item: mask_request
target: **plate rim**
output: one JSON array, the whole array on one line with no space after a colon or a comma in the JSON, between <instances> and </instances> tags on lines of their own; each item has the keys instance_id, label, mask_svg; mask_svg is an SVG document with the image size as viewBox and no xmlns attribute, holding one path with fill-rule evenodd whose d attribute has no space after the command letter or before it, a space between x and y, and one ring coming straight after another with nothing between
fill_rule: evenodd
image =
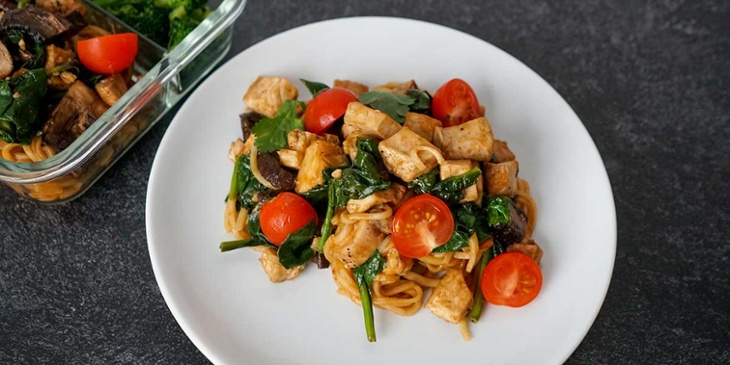
<instances>
[{"instance_id":1,"label":"plate rim","mask_svg":"<svg viewBox=\"0 0 730 365\"><path fill-rule=\"evenodd\" d=\"M211 82L213 76L233 62L242 55L268 42L307 28L328 25L335 23L355 21L388 21L396 23L413 24L440 28L441 32L452 32L461 37L468 37L507 56L511 61L523 66L556 94L569 111L579 122L581 132L587 136L592 148L584 153L594 154L602 166L600 182L610 199L607 224L610 235L609 240L612 244L608 249L610 264L610 270L604 282L600 283L603 288L600 303L591 313L591 319L581 330L576 342L570 345L570 350L560 357L560 363L564 363L575 351L583 341L593 325L605 302L615 268L618 234L616 205L612 186L606 165L594 140L581 119L563 96L538 73L529 66L511 54L486 40L465 32L442 24L411 18L392 16L347 16L322 20L297 26L262 39L237 53L220 66L200 84L196 87L173 117L162 138L155 153L149 176L145 202L145 226L148 250L155 279L165 303L176 322L194 345L208 360L215 364L225 363L218 355L204 345L203 341L186 320L178 304L172 298L172 290L162 278L160 266L151 236L152 225L150 212L154 203L152 198L153 183L158 177L160 169L159 165L160 151L166 149L171 139L169 131L175 126L182 113L189 107L188 102L194 99L203 86Z\"/></svg>"}]
</instances>

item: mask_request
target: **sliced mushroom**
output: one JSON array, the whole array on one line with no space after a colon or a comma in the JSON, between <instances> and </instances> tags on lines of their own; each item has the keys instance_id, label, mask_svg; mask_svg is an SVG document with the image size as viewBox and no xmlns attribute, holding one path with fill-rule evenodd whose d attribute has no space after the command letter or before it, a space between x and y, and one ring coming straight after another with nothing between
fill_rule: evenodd
<instances>
[{"instance_id":1,"label":"sliced mushroom","mask_svg":"<svg viewBox=\"0 0 730 365\"><path fill-rule=\"evenodd\" d=\"M257 161L259 170L266 181L278 189L283 190L292 190L295 186L295 177L293 173L281 167L278 156L275 152L270 153L263 153L258 155Z\"/></svg>"},{"instance_id":2,"label":"sliced mushroom","mask_svg":"<svg viewBox=\"0 0 730 365\"><path fill-rule=\"evenodd\" d=\"M13 59L10 53L4 43L0 42L0 79L4 79L12 73L14 67L13 63Z\"/></svg>"},{"instance_id":3,"label":"sliced mushroom","mask_svg":"<svg viewBox=\"0 0 730 365\"><path fill-rule=\"evenodd\" d=\"M242 134L243 132L243 140L246 140L251 135L251 131L254 125L258 123L264 116L258 113L252 111L240 115Z\"/></svg>"},{"instance_id":4,"label":"sliced mushroom","mask_svg":"<svg viewBox=\"0 0 730 365\"><path fill-rule=\"evenodd\" d=\"M86 86L83 82L75 81L71 86L67 92L53 111L50 118L44 125L42 131L43 131L45 143L51 146L58 152L66 148L97 119L105 112L108 108L95 91Z\"/></svg>"},{"instance_id":5,"label":"sliced mushroom","mask_svg":"<svg viewBox=\"0 0 730 365\"><path fill-rule=\"evenodd\" d=\"M69 33L73 29L72 23L62 17L58 17L43 9L32 6L28 6L21 8L7 11L0 22L0 33L5 34L12 30L18 30L25 34L30 33L46 44L54 43L56 40L61 39Z\"/></svg>"}]
</instances>

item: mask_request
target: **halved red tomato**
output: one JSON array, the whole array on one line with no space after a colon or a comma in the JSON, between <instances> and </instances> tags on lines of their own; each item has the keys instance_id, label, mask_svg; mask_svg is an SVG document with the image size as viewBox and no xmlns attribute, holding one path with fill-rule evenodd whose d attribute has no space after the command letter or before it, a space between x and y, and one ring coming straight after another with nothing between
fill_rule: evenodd
<instances>
[{"instance_id":1,"label":"halved red tomato","mask_svg":"<svg viewBox=\"0 0 730 365\"><path fill-rule=\"evenodd\" d=\"M433 116L444 124L444 127L454 126L471 120L481 116L480 110L481 110L477 97L470 85L461 79L456 78L449 81L438 89L433 98L431 107Z\"/></svg>"},{"instance_id":2,"label":"halved red tomato","mask_svg":"<svg viewBox=\"0 0 730 365\"><path fill-rule=\"evenodd\" d=\"M411 258L420 258L426 256L435 248L447 242L452 236L454 229L454 221L450 209L441 199L429 194L422 194L407 201L398 209L393 219L392 238L395 247L401 255Z\"/></svg>"},{"instance_id":3,"label":"halved red tomato","mask_svg":"<svg viewBox=\"0 0 730 365\"><path fill-rule=\"evenodd\" d=\"M259 218L261 230L265 237L273 244L277 246L281 244L290 234L299 230L314 220L316 225L317 214L313 207L302 197L293 193L288 192L284 192L264 204L261 209Z\"/></svg>"},{"instance_id":4,"label":"halved red tomato","mask_svg":"<svg viewBox=\"0 0 730 365\"><path fill-rule=\"evenodd\" d=\"M543 277L540 267L533 259L519 252L508 252L499 255L490 261L483 273L481 280L481 287L483 295L488 302L495 305L501 305L513 307L520 307L526 305L536 298L542 288Z\"/></svg>"},{"instance_id":5,"label":"halved red tomato","mask_svg":"<svg viewBox=\"0 0 730 365\"><path fill-rule=\"evenodd\" d=\"M308 104L304 114L303 119L306 131L317 134L323 133L328 129L341 117L345 114L347 107L349 103L358 100L356 95L347 89L339 88L332 88L321 92L314 97Z\"/></svg>"},{"instance_id":6,"label":"halved red tomato","mask_svg":"<svg viewBox=\"0 0 730 365\"><path fill-rule=\"evenodd\" d=\"M93 72L100 74L111 74L120 72L132 66L138 51L138 36L134 33L121 33L79 41L77 44L77 50L78 56L83 65Z\"/></svg>"}]
</instances>

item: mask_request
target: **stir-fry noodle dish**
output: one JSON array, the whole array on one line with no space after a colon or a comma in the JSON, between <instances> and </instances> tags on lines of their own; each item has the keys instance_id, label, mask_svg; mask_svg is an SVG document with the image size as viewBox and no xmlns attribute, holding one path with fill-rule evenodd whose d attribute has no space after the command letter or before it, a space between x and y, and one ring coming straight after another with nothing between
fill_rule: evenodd
<instances>
[{"instance_id":1,"label":"stir-fry noodle dish","mask_svg":"<svg viewBox=\"0 0 730 365\"><path fill-rule=\"evenodd\" d=\"M331 87L323 82L300 80L313 96L309 101L299 101L299 90L289 79L262 75L251 84L243 98L247 110L240 116L241 136L233 136L228 156L234 165L225 207L224 227L235 239L221 243L221 252L247 247L260 252L260 264L273 284L295 279L308 266L329 270L340 294L362 307L367 340L376 341L373 306L405 316L413 315L424 307L446 322L456 324L465 340L472 338L467 322L477 323L485 305L524 306L537 298L542 286L542 272L539 265L543 252L532 237L538 212L527 182L519 177L519 164L507 141L496 139L485 112L470 84L460 79L449 80L433 93L420 88L415 81L391 82L373 87L349 80L334 80Z\"/></svg>"}]
</instances>

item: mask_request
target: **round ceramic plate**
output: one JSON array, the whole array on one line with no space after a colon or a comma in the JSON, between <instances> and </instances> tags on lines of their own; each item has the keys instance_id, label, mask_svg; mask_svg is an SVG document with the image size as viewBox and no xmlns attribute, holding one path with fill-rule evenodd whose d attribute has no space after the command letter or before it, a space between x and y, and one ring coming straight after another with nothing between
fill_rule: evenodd
<instances>
[{"instance_id":1,"label":"round ceramic plate","mask_svg":"<svg viewBox=\"0 0 730 365\"><path fill-rule=\"evenodd\" d=\"M365 17L326 21L297 28L270 38L242 52L206 80L186 101L163 138L152 168L147 199L146 222L150 256L159 287L171 311L186 334L205 355L216 364L387 364L392 363L451 364L558 364L565 361L586 334L601 307L613 269L616 241L615 209L607 174L597 149L578 117L556 91L521 62L481 39L441 26L413 20ZM361 308L337 293L329 271L310 267L296 280L272 285L258 263L258 254L248 249L222 254L217 247L221 241L233 239L223 231L224 201L233 167L227 156L230 143L241 135L238 115L246 109L241 97L258 75L279 75L293 81L302 78L330 83L336 78L355 80L371 85L415 79L420 87L433 91L450 78L459 77L473 85L497 138L508 141L520 163L520 176L530 182L540 211L534 237L545 251L542 263L544 286L536 300L521 309L487 306L480 322L470 326L473 340L463 342L457 326L448 324L424 309L412 317L401 317L381 309L375 309L378 343L366 342ZM304 99L310 97L303 86L296 82Z\"/></svg>"}]
</instances>

